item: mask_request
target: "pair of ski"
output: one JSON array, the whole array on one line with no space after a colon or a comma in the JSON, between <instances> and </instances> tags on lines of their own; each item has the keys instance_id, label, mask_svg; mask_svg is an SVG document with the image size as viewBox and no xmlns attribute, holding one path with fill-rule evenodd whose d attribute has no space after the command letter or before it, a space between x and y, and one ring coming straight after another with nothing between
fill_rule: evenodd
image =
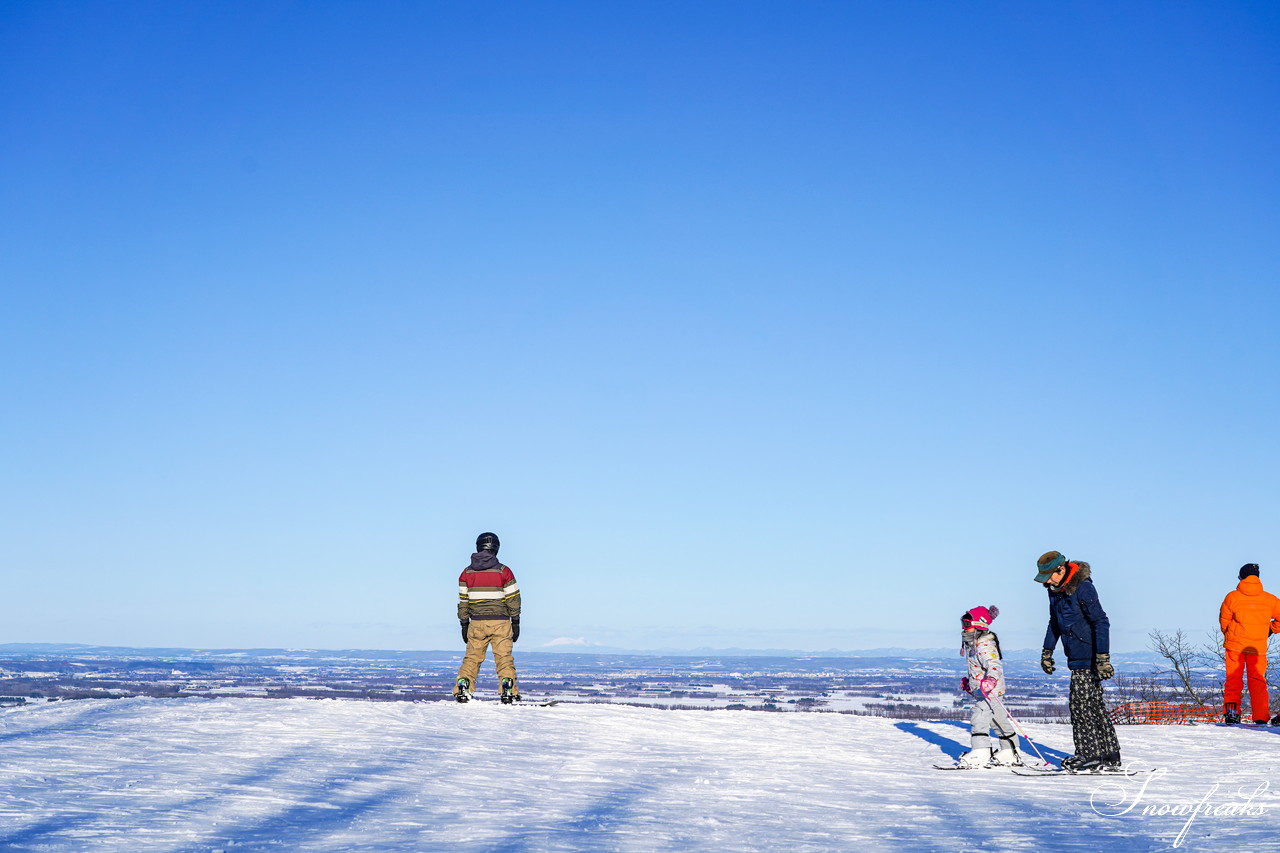
<instances>
[{"instance_id":1,"label":"pair of ski","mask_svg":"<svg viewBox=\"0 0 1280 853\"><path fill-rule=\"evenodd\" d=\"M950 765L934 764L932 768L937 770L974 771L993 771L1006 769L1010 770L1014 769L1017 765L995 765L973 766L966 766L955 764Z\"/></svg>"},{"instance_id":2,"label":"pair of ski","mask_svg":"<svg viewBox=\"0 0 1280 853\"><path fill-rule=\"evenodd\" d=\"M1024 767L1014 767L1014 774L1021 776L1084 776L1090 779L1100 779L1107 776L1139 776L1149 771L1131 767L1117 767L1107 768L1099 767L1094 770L1064 770L1064 768L1050 765L1042 767L1028 765Z\"/></svg>"},{"instance_id":3,"label":"pair of ski","mask_svg":"<svg viewBox=\"0 0 1280 853\"><path fill-rule=\"evenodd\" d=\"M1113 770L1092 770L1078 771L1066 770L1058 766L1050 765L1032 765L1028 764L1018 765L993 765L978 767L968 767L957 765L942 765L934 764L935 770L985 771L1009 770L1013 775L1028 776L1079 776L1095 778L1121 776L1129 777L1139 775L1143 772L1132 768L1124 768Z\"/></svg>"},{"instance_id":4,"label":"pair of ski","mask_svg":"<svg viewBox=\"0 0 1280 853\"><path fill-rule=\"evenodd\" d=\"M1131 767L1121 767L1113 769L1079 770L1069 770L1053 766L1039 767L1033 766L1013 767L1014 775L1031 776L1074 776L1091 778L1120 777L1133 777L1150 771L1136 769Z\"/></svg>"}]
</instances>

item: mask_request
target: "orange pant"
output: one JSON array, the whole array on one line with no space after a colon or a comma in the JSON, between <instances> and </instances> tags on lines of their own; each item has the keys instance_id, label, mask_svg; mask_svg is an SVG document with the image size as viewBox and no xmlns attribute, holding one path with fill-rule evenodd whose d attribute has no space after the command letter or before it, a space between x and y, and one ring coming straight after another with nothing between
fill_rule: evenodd
<instances>
[{"instance_id":1,"label":"orange pant","mask_svg":"<svg viewBox=\"0 0 1280 853\"><path fill-rule=\"evenodd\" d=\"M1248 689L1253 720L1269 720L1269 708L1268 691L1265 677L1267 662L1265 654L1248 651L1235 651L1227 650L1225 654L1226 678L1224 689L1224 703L1240 706L1242 697L1244 676L1247 669Z\"/></svg>"}]
</instances>

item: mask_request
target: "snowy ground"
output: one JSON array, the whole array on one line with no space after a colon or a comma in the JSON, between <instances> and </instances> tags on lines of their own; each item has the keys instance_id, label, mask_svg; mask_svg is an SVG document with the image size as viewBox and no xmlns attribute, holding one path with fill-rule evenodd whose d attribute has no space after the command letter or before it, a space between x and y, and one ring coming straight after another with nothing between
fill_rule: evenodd
<instances>
[{"instance_id":1,"label":"snowy ground","mask_svg":"<svg viewBox=\"0 0 1280 853\"><path fill-rule=\"evenodd\" d=\"M541 707L230 698L213 700L90 700L12 709L0 714L0 851L558 851L917 851L1148 851L1176 849L1242 852L1280 851L1280 733L1207 727L1124 727L1119 731L1126 759L1162 770L1143 779L1103 780L1085 777L1020 778L1001 771L941 772L930 768L964 749L967 727L951 723L918 723L833 714L673 711L599 705ZM1070 727L1044 724L1028 728L1051 758L1070 752ZM1245 814L1223 814L1261 788ZM1220 814L1171 814L1198 806Z\"/></svg>"}]
</instances>

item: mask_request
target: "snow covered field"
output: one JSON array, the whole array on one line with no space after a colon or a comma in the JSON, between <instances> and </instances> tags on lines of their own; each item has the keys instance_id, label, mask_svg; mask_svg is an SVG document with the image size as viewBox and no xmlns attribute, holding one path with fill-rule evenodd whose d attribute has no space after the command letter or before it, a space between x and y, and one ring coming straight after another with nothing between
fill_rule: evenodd
<instances>
[{"instance_id":1,"label":"snow covered field","mask_svg":"<svg viewBox=\"0 0 1280 853\"><path fill-rule=\"evenodd\" d=\"M1280 851L1280 733L1207 727L1122 727L1119 734L1127 760L1162 769L1144 779L1022 778L1002 771L940 772L930 768L965 749L967 726L824 714L674 711L600 705L542 707L227 698L214 700L89 700L11 709L0 714L0 851L42 851L623 851L916 851L1150 851L1175 849L1244 852ZM1052 758L1071 751L1070 728L1046 723L1028 729ZM1198 815L1173 814L1199 806Z\"/></svg>"}]
</instances>

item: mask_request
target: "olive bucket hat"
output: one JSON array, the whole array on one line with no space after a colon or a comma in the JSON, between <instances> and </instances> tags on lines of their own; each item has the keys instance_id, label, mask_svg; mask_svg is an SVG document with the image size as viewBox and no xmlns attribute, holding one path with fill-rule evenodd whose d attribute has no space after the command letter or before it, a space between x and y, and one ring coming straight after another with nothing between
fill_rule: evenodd
<instances>
[{"instance_id":1,"label":"olive bucket hat","mask_svg":"<svg viewBox=\"0 0 1280 853\"><path fill-rule=\"evenodd\" d=\"M1048 581L1055 571L1067 562L1067 558L1059 552L1055 550L1044 553L1037 561L1037 565L1038 573L1035 577L1035 582L1043 584Z\"/></svg>"}]
</instances>

